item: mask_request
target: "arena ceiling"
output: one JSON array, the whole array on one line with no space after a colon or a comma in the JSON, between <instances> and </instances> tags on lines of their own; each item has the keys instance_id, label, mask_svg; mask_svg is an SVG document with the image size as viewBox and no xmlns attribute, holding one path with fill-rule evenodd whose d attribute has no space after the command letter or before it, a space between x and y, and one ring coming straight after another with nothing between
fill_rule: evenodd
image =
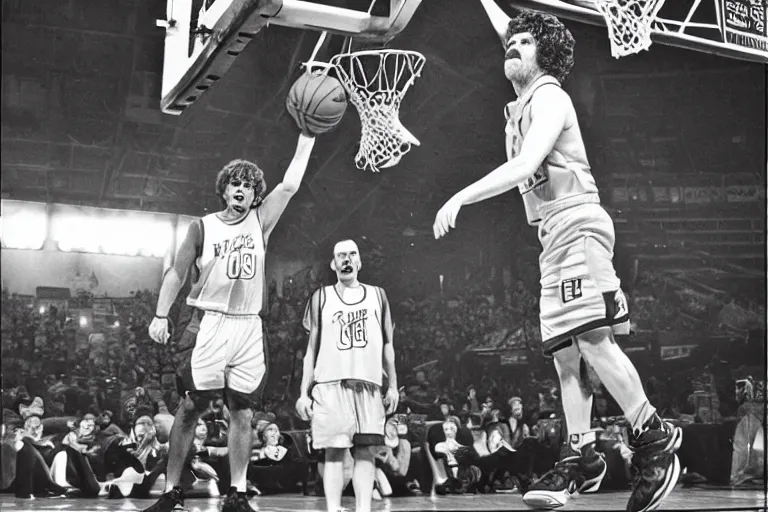
<instances>
[{"instance_id":1,"label":"arena ceiling","mask_svg":"<svg viewBox=\"0 0 768 512\"><path fill-rule=\"evenodd\" d=\"M280 179L293 154L297 129L283 107L287 92L316 43L317 34L278 27L263 29L220 82L180 117L163 115L159 110L164 33L154 22L165 17L165 0L125 0L105 2L43 0L28 2L14 0L3 3L2 196L8 198L200 215L219 206L212 190L216 171L233 158L251 158L264 168L270 188ZM428 59L424 72L403 101L401 120L421 141L397 167L375 174L358 170L352 164L360 129L358 118L352 106L336 131L319 137L305 181L274 237L284 249L306 254L307 244L320 249L336 236L366 235L372 244L405 250L404 258L440 257L475 250L479 243L498 246L510 230L520 230L522 209L511 195L473 208L464 215L467 228L440 245L430 242L432 221L439 206L454 192L504 161L502 107L514 94L502 75L499 45L478 0L424 1L407 29L389 46L422 51ZM592 137L598 74L658 69L726 68L735 64L677 49L652 57L648 53L633 60L594 59L577 66L567 86L581 114L586 138ZM579 55L610 54L604 29L568 22L578 41ZM499 220L491 229L484 221L490 215ZM535 233L525 229L526 240L535 243ZM367 8L368 2L355 0L354 8ZM425 253L406 252L429 246Z\"/></svg>"}]
</instances>

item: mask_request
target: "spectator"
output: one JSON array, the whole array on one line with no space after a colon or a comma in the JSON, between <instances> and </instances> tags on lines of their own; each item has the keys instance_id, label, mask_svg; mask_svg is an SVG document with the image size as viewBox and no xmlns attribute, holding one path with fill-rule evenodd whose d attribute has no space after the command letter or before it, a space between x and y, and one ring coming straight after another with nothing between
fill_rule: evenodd
<instances>
[{"instance_id":1,"label":"spectator","mask_svg":"<svg viewBox=\"0 0 768 512\"><path fill-rule=\"evenodd\" d=\"M477 391L474 385L470 385L467 390L467 400L468 410L469 414L480 414L481 410L479 403L476 397L477 395Z\"/></svg>"},{"instance_id":2,"label":"spectator","mask_svg":"<svg viewBox=\"0 0 768 512\"><path fill-rule=\"evenodd\" d=\"M510 411L508 419L508 423L510 430L510 443L513 449L517 449L523 443L524 439L531 436L531 432L529 427L525 422L523 416L524 410L522 398L515 396L508 400Z\"/></svg>"}]
</instances>

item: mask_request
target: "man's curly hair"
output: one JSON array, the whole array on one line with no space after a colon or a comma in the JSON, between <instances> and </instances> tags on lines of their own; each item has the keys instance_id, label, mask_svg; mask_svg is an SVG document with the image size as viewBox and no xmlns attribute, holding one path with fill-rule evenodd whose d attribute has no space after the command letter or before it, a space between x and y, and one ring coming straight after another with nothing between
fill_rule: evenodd
<instances>
[{"instance_id":1,"label":"man's curly hair","mask_svg":"<svg viewBox=\"0 0 768 512\"><path fill-rule=\"evenodd\" d=\"M231 161L218 172L216 180L216 194L225 208L227 203L223 196L227 186L231 181L236 179L252 183L255 195L251 209L260 205L264 197L267 186L264 177L263 171L254 163L246 160L237 159Z\"/></svg>"},{"instance_id":2,"label":"man's curly hair","mask_svg":"<svg viewBox=\"0 0 768 512\"><path fill-rule=\"evenodd\" d=\"M532 33L537 45L537 63L542 70L555 78L562 84L567 78L574 64L574 51L575 41L571 33L558 18L552 15L530 11L524 11L518 16L509 21L505 38L507 43L513 35L526 32Z\"/></svg>"}]
</instances>

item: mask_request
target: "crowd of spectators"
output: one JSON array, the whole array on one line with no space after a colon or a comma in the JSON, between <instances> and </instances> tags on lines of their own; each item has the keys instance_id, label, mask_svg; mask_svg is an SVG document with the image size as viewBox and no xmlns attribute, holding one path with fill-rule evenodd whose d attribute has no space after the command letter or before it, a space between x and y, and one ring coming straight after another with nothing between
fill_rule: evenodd
<instances>
[{"instance_id":1,"label":"crowd of spectators","mask_svg":"<svg viewBox=\"0 0 768 512\"><path fill-rule=\"evenodd\" d=\"M84 326L77 315L93 309L96 298L81 292L68 303L40 308L34 300L2 291L2 336L3 420L5 436L18 427L41 439L29 417L45 418L67 447L68 460L62 463L83 493L117 492L114 484L106 492L102 483L131 467L153 469L156 478L161 472L168 427L179 401L173 374L178 363L173 342L165 347L151 342L146 332L158 297L151 291L137 291L127 298L114 299L112 311ZM509 283L501 293L487 282L469 280L461 293L418 300L397 300L393 305L401 399L399 414L461 425L507 425L496 439L514 448L518 431L533 438L549 435L538 431L542 422L561 417L556 376L552 364L540 355L537 322L537 283L522 279ZM684 361L660 361L653 343L630 355L641 369L650 398L665 416L693 422L716 422L736 413L733 383L751 371L746 357L727 359L703 341ZM267 439L287 439L279 433L299 431L308 427L293 412L306 338L301 321L308 296L322 281L310 270L288 278L278 296L276 282L270 288L270 309L264 314L272 366L266 395L254 422L255 461L271 459L262 453ZM724 325L732 330L739 321L751 328L757 307L720 299L719 306L712 301L692 300L693 294L670 285L653 273L640 274L629 297L635 327L641 331L690 337L690 332L711 332ZM216 487L223 478L227 416L223 403L213 403L199 430L201 447L188 476L191 482ZM595 377L595 419L617 416L621 413ZM102 445L100 459L89 461L90 470L82 469L92 453L93 427L123 440L113 445ZM180 300L172 310L177 337L190 313ZM135 486L119 494L148 493L150 484L132 481L121 485ZM526 354L515 364L503 364L498 356L506 351ZM57 492L67 488L67 479L53 477L45 492ZM746 335L741 352L754 351L755 340ZM59 452L42 453L49 469ZM147 417L157 431L147 437ZM418 488L417 482L404 482L407 489ZM296 445L307 444L300 439L288 438ZM708 320L698 320L697 307Z\"/></svg>"}]
</instances>

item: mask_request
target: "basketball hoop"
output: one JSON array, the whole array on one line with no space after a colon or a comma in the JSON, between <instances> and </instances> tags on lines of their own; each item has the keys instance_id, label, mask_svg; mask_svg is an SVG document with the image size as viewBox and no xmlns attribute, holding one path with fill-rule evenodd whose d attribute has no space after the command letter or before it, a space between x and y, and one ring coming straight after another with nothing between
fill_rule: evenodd
<instances>
[{"instance_id":1,"label":"basketball hoop","mask_svg":"<svg viewBox=\"0 0 768 512\"><path fill-rule=\"evenodd\" d=\"M381 49L339 54L332 58L331 62L359 115L361 123L361 135L360 146L355 158L355 164L360 169L369 169L374 172L396 165L412 146L421 144L399 121L399 110L402 99L410 87L420 75L426 59L421 53L412 51ZM376 69L369 76L367 69Z\"/></svg>"},{"instance_id":2,"label":"basketball hoop","mask_svg":"<svg viewBox=\"0 0 768 512\"><path fill-rule=\"evenodd\" d=\"M596 0L595 4L605 19L609 34L611 45L611 53L614 58L618 58L646 50L650 47L651 43L652 26L660 9L664 5L664 0Z\"/></svg>"}]
</instances>

